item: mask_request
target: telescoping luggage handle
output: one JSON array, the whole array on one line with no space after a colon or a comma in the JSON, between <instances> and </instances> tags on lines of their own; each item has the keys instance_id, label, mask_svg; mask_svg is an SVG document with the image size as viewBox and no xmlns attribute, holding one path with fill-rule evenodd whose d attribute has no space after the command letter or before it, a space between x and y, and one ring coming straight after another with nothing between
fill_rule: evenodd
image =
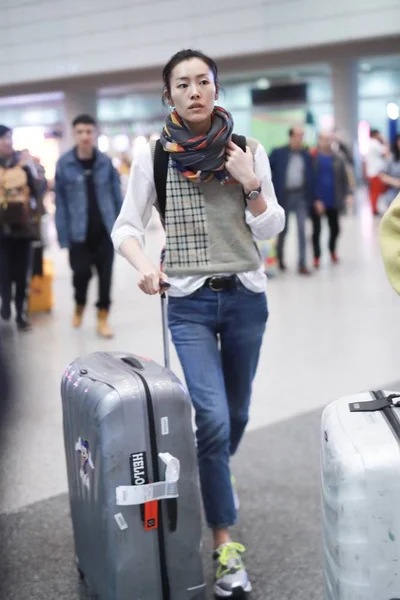
<instances>
[{"instance_id":1,"label":"telescoping luggage handle","mask_svg":"<svg viewBox=\"0 0 400 600\"><path fill-rule=\"evenodd\" d=\"M161 291L161 301L162 323L163 337L164 359L164 364L166 368L170 369L170 356L169 345L168 328L167 305L167 298L166 291L170 286L168 282L160 281Z\"/></svg>"},{"instance_id":2,"label":"telescoping luggage handle","mask_svg":"<svg viewBox=\"0 0 400 600\"><path fill-rule=\"evenodd\" d=\"M169 345L168 328L167 305L167 299L166 290L170 287L169 283L160 280L161 294L161 302L162 324L163 345L164 357L164 364L166 368L170 369L170 352ZM136 369L142 369L143 367L137 359L131 357L127 357L122 360Z\"/></svg>"},{"instance_id":3,"label":"telescoping luggage handle","mask_svg":"<svg viewBox=\"0 0 400 600\"><path fill-rule=\"evenodd\" d=\"M161 290L161 301L162 323L163 337L164 359L164 364L166 368L170 369L170 355L168 331L167 299L166 291L170 286L170 284L164 281L160 281ZM170 531L175 531L177 527L178 513L178 504L176 498L167 499L167 511Z\"/></svg>"}]
</instances>

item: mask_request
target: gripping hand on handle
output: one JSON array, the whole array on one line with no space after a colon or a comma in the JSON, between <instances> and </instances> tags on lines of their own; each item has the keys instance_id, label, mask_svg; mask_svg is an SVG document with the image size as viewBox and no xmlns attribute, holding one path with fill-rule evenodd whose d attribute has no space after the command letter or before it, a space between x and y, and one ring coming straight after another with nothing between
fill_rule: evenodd
<instances>
[{"instance_id":1,"label":"gripping hand on handle","mask_svg":"<svg viewBox=\"0 0 400 600\"><path fill-rule=\"evenodd\" d=\"M162 293L169 286L167 283L167 276L162 272L158 269L155 268L139 272L139 278L138 285L141 290L145 293L149 295L154 295L158 293Z\"/></svg>"},{"instance_id":2,"label":"gripping hand on handle","mask_svg":"<svg viewBox=\"0 0 400 600\"><path fill-rule=\"evenodd\" d=\"M154 295L158 293L164 293L166 288L170 286L167 284L168 278L158 267L157 269L143 251L139 242L136 238L128 237L121 243L120 250L122 254L137 270L139 274L138 283L139 288L145 293L149 295ZM163 281L166 285L162 285Z\"/></svg>"}]
</instances>

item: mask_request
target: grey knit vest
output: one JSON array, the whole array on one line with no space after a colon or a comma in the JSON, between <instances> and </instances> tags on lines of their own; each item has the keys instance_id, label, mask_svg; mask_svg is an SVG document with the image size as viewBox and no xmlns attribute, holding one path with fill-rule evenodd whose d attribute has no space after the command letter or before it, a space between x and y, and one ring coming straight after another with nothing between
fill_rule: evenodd
<instances>
[{"instance_id":1,"label":"grey knit vest","mask_svg":"<svg viewBox=\"0 0 400 600\"><path fill-rule=\"evenodd\" d=\"M164 269L165 273L170 276L211 275L218 273L234 274L258 269L261 263L261 259L250 229L245 220L246 204L241 184L221 184L216 178L206 183L195 184L189 181L176 169L172 167L170 159L167 176L165 220L166 250ZM256 140L247 137L247 144L254 155L258 144Z\"/></svg>"}]
</instances>

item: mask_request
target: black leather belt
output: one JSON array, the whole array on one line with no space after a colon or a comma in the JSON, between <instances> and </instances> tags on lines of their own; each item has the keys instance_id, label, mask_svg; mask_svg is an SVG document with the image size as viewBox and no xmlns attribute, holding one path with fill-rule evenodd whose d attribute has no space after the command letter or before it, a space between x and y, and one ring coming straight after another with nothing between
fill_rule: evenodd
<instances>
[{"instance_id":1,"label":"black leather belt","mask_svg":"<svg viewBox=\"0 0 400 600\"><path fill-rule=\"evenodd\" d=\"M225 291L231 291L237 288L237 278L235 274L230 276L217 276L208 278L203 285L216 292Z\"/></svg>"}]
</instances>

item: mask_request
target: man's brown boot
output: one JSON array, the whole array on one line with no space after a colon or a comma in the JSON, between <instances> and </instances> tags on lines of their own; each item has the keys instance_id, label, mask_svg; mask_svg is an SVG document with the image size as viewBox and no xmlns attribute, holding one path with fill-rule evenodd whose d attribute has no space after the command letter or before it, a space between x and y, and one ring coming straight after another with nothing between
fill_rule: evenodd
<instances>
[{"instance_id":1,"label":"man's brown boot","mask_svg":"<svg viewBox=\"0 0 400 600\"><path fill-rule=\"evenodd\" d=\"M76 305L75 310L72 321L72 324L74 328L79 328L82 324L83 319L83 315L85 307L82 305Z\"/></svg>"},{"instance_id":2,"label":"man's brown boot","mask_svg":"<svg viewBox=\"0 0 400 600\"><path fill-rule=\"evenodd\" d=\"M108 311L103 309L98 311L97 332L101 337L110 339L114 335L112 331L108 322Z\"/></svg>"}]
</instances>

